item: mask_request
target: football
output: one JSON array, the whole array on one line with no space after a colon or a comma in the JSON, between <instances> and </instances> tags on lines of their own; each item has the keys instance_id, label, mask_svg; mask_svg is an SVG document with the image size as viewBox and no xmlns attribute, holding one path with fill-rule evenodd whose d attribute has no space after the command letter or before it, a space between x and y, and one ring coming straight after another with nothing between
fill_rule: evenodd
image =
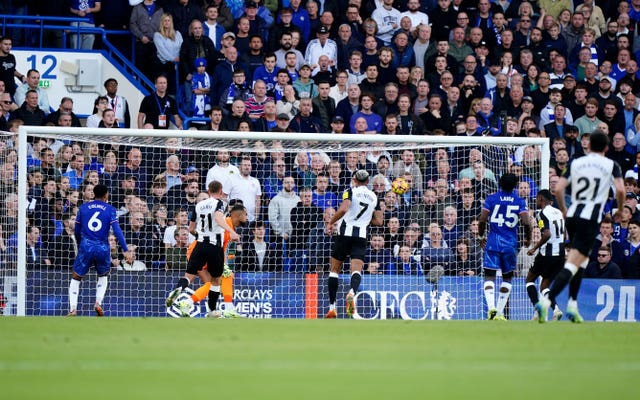
<instances>
[{"instance_id":1,"label":"football","mask_svg":"<svg viewBox=\"0 0 640 400\"><path fill-rule=\"evenodd\" d=\"M393 192L399 195L405 194L409 189L409 185L405 179L401 177L397 177L392 183L391 188Z\"/></svg>"}]
</instances>

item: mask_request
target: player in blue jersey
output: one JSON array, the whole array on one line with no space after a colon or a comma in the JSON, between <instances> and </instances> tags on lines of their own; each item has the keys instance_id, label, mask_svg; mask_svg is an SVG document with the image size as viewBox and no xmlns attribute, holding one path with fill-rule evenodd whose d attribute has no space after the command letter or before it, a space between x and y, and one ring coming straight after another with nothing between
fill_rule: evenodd
<instances>
[{"instance_id":1,"label":"player in blue jersey","mask_svg":"<svg viewBox=\"0 0 640 400\"><path fill-rule=\"evenodd\" d=\"M80 286L80 282L92 266L96 267L98 278L96 289L96 300L94 308L97 316L103 316L102 302L106 293L108 281L107 277L110 270L111 258L110 249L108 241L109 232L112 229L127 258L133 256L128 253L128 248L116 217L116 209L107 203L109 191L106 185L98 184L93 189L95 200L82 205L78 211L74 233L78 247L78 253L73 266L73 274L69 288L69 297L70 307L69 316L77 316L77 306Z\"/></svg>"},{"instance_id":2,"label":"player in blue jersey","mask_svg":"<svg viewBox=\"0 0 640 400\"><path fill-rule=\"evenodd\" d=\"M485 199L479 220L479 235L484 248L484 293L488 308L488 319L504 320L504 309L509 297L512 286L511 282L516 268L516 264L518 244L518 221L524 226L525 234L524 244L527 248L531 242L532 226L525 201L514 192L519 180L514 174L506 173L499 180L500 190ZM497 308L495 304L495 279L497 270L502 270L502 282L499 293ZM486 226L489 225L489 236L485 237Z\"/></svg>"}]
</instances>

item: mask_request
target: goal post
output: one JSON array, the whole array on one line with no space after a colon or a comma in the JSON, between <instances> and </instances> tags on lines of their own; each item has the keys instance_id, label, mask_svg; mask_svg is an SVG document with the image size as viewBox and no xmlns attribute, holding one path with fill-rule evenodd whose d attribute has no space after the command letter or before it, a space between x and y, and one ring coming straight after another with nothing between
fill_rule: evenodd
<instances>
[{"instance_id":1,"label":"goal post","mask_svg":"<svg viewBox=\"0 0 640 400\"><path fill-rule=\"evenodd\" d=\"M65 315L68 307L67 292L75 247L63 238L78 205L91 199L91 184L107 182L112 190L110 201L119 211L117 215L126 238L136 242L136 262L128 263L114 247L109 286L105 300L105 312L111 316L170 316L163 304L165 296L184 272L183 242L192 240L184 230L184 216L206 190L207 181L221 178L230 200L240 199L248 210L250 224L237 228L243 237L237 248L230 248L229 266L235 271L234 302L239 312L253 317L321 318L328 307L326 283L331 244L335 237L326 233L324 220L339 204L342 193L348 186L351 168L366 168L379 187L375 190L385 211L385 228L371 229L375 240L370 239L361 290L357 298L358 318L445 319L481 319L485 314L481 275L456 269L464 263L477 263L481 258L468 225L477 215L468 215L496 185L497 179L504 173L517 168L530 193L549 186L549 143L547 138L474 137L311 134L268 132L230 132L124 129L69 128L21 126L17 139L17 221L15 247L3 260L1 289L8 305L4 312L8 315ZM528 319L532 312L522 278L517 278L509 305L511 319ZM79 314L89 316L95 293L95 271L82 282ZM55 154L55 167L62 176L50 177L35 152L49 147ZM407 194L399 196L390 191L390 182L400 175L413 185ZM455 236L443 227L444 209L456 211L456 230ZM443 250L430 239L430 229L446 231ZM349 274L346 268L340 280L339 307L348 289ZM456 247L457 239L467 239L468 257L461 257ZM462 200L462 193L473 193L473 209ZM47 195L47 181L56 180L55 193ZM284 177L293 177L295 189L287 191ZM39 238L28 237L32 225L40 227ZM245 176L243 161L248 159L252 172ZM39 257L48 257L48 264L33 259L34 249ZM75 153L85 162L78 170ZM428 192L436 196L435 204L429 204ZM203 315L204 301L193 315ZM410 251L410 260L403 259L405 251ZM33 191L39 180L43 189ZM441 186L448 192L441 200ZM386 157L390 165L378 161ZM284 164L285 174L277 171ZM199 286L198 278L190 288Z\"/></svg>"}]
</instances>

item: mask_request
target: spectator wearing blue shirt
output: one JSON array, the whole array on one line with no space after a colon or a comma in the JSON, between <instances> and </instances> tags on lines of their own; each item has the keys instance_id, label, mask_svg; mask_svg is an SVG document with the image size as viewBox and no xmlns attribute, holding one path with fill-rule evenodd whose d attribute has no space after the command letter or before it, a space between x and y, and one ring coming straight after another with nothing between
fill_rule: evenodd
<instances>
[{"instance_id":1,"label":"spectator wearing blue shirt","mask_svg":"<svg viewBox=\"0 0 640 400\"><path fill-rule=\"evenodd\" d=\"M142 153L138 147L134 147L129 150L126 163L119 168L118 171L119 176L124 177L134 177L136 181L135 188L141 196L145 196L148 187L149 175L145 169L141 167L143 160Z\"/></svg>"},{"instance_id":2,"label":"spectator wearing blue shirt","mask_svg":"<svg viewBox=\"0 0 640 400\"><path fill-rule=\"evenodd\" d=\"M421 263L425 273L435 266L440 266L446 270L451 262L453 261L453 255L451 251L443 237L442 229L435 222L429 225L429 236L424 240L421 258Z\"/></svg>"},{"instance_id":3,"label":"spectator wearing blue shirt","mask_svg":"<svg viewBox=\"0 0 640 400\"><path fill-rule=\"evenodd\" d=\"M376 233L372 233L366 256L366 271L371 263L378 263L378 267L377 272L388 274L395 272L396 267L393 261L393 256L390 250L385 247L384 235L378 232Z\"/></svg>"},{"instance_id":4,"label":"spectator wearing blue shirt","mask_svg":"<svg viewBox=\"0 0 640 400\"><path fill-rule=\"evenodd\" d=\"M222 36L225 34L226 30L223 25L217 22L219 15L219 7L212 3L211 3L206 7L205 14L205 18L202 22L202 24L204 35L210 38L214 44L216 50L220 51L222 47Z\"/></svg>"},{"instance_id":5,"label":"spectator wearing blue shirt","mask_svg":"<svg viewBox=\"0 0 640 400\"><path fill-rule=\"evenodd\" d=\"M448 206L444 208L444 214L443 218L442 231L443 239L447 245L450 249L454 249L459 238L461 238L463 234L465 229L458 223L457 218L457 211L456 207L452 206Z\"/></svg>"},{"instance_id":6,"label":"spectator wearing blue shirt","mask_svg":"<svg viewBox=\"0 0 640 400\"><path fill-rule=\"evenodd\" d=\"M367 130L374 131L380 133L383 126L383 120L381 116L373 112L372 110L375 100L373 95L369 93L363 93L360 97L360 110L352 115L350 121L350 133L356 133L356 120L361 117L365 119L367 123Z\"/></svg>"},{"instance_id":7,"label":"spectator wearing blue shirt","mask_svg":"<svg viewBox=\"0 0 640 400\"><path fill-rule=\"evenodd\" d=\"M69 178L70 189L79 190L84 178L84 163L85 165L84 155L80 154L75 154L70 164L71 170L62 175Z\"/></svg>"},{"instance_id":8,"label":"spectator wearing blue shirt","mask_svg":"<svg viewBox=\"0 0 640 400\"><path fill-rule=\"evenodd\" d=\"M267 94L269 96L274 97L278 71L276 68L276 58L275 54L271 53L266 53L263 58L263 65L256 68L253 74L253 85L257 80L261 80L265 82Z\"/></svg>"},{"instance_id":9,"label":"spectator wearing blue shirt","mask_svg":"<svg viewBox=\"0 0 640 400\"><path fill-rule=\"evenodd\" d=\"M316 188L312 194L312 203L323 210L327 208L339 208L339 203L338 196L334 193L327 190L329 185L329 181L327 175L319 175L316 179Z\"/></svg>"},{"instance_id":10,"label":"spectator wearing blue shirt","mask_svg":"<svg viewBox=\"0 0 640 400\"><path fill-rule=\"evenodd\" d=\"M87 21L79 22L72 22L70 26L77 27L95 28L94 14L100 12L101 8L101 2L93 0L73 0L70 8L71 14L78 18L83 18ZM87 50L92 50L95 39L94 34L84 34L80 35L80 39L78 41L78 35L73 34L70 36L72 48L77 48Z\"/></svg>"},{"instance_id":11,"label":"spectator wearing blue shirt","mask_svg":"<svg viewBox=\"0 0 640 400\"><path fill-rule=\"evenodd\" d=\"M406 275L423 275L422 264L412 255L411 248L408 246L402 245L399 249L398 255L395 262L396 272L397 274Z\"/></svg>"},{"instance_id":12,"label":"spectator wearing blue shirt","mask_svg":"<svg viewBox=\"0 0 640 400\"><path fill-rule=\"evenodd\" d=\"M305 43L308 43L310 35L311 28L309 15L307 11L304 7L301 7L301 0L290 0L289 7L292 11L292 24L298 27L302 32L302 37Z\"/></svg>"},{"instance_id":13,"label":"spectator wearing blue shirt","mask_svg":"<svg viewBox=\"0 0 640 400\"><path fill-rule=\"evenodd\" d=\"M234 71L241 69L246 72L245 66L242 63L238 62L238 50L234 47L228 47L225 52L225 60L217 65L214 70L212 87L213 89L211 96L215 99L220 98L224 90L230 86L233 81Z\"/></svg>"}]
</instances>

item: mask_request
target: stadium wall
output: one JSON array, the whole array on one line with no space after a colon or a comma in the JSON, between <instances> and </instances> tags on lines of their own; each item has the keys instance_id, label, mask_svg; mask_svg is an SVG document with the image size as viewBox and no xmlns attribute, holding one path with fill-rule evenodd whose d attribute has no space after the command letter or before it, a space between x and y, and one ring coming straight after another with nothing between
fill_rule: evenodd
<instances>
[{"instance_id":1,"label":"stadium wall","mask_svg":"<svg viewBox=\"0 0 640 400\"><path fill-rule=\"evenodd\" d=\"M137 110L146 92L140 84L126 75L108 58L104 52L86 52L74 50L62 50L50 51L13 49L12 53L16 58L16 69L25 75L29 69L35 69L39 71L41 76L40 84L47 94L52 108L57 109L61 99L66 96L74 99L74 113L81 115L92 115L95 98L106 93L103 83L108 78L115 78L118 82L118 95L124 96L128 101L132 117L131 122L132 128L137 127Z\"/></svg>"}]
</instances>

